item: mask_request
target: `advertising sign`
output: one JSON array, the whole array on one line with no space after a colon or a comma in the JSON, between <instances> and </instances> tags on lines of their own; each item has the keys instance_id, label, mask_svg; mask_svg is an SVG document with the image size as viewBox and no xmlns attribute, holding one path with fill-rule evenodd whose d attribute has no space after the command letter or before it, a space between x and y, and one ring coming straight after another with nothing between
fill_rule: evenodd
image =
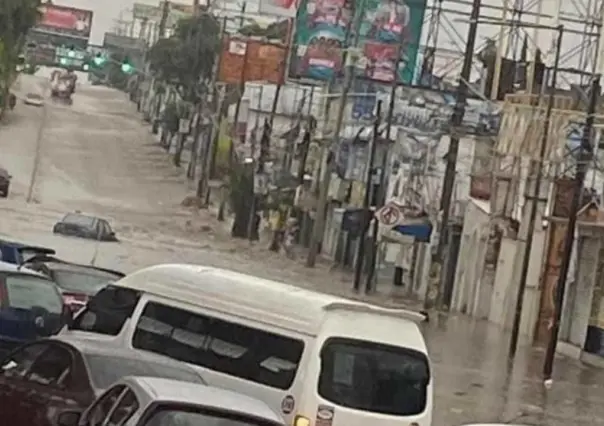
<instances>
[{"instance_id":1,"label":"advertising sign","mask_svg":"<svg viewBox=\"0 0 604 426\"><path fill-rule=\"evenodd\" d=\"M156 23L160 23L164 5L163 0L158 6L155 6L142 3L134 3L133 8L133 13L134 19L150 21ZM192 4L183 4L170 2L168 10L168 15L166 25L168 28L172 28L177 24L179 20L193 15L194 11Z\"/></svg>"},{"instance_id":2,"label":"advertising sign","mask_svg":"<svg viewBox=\"0 0 604 426\"><path fill-rule=\"evenodd\" d=\"M34 28L35 31L47 33L66 35L73 37L88 39L91 31L93 11L55 5L46 3L39 8L41 15L39 22Z\"/></svg>"},{"instance_id":3,"label":"advertising sign","mask_svg":"<svg viewBox=\"0 0 604 426\"><path fill-rule=\"evenodd\" d=\"M342 66L342 49L346 41L346 35L352 24L356 13L360 14L359 46L361 55L357 64L359 75L376 81L389 82L395 78L404 83L412 83L413 79L426 6L426 0L357 0L357 10L352 0L302 0L297 11L295 43L299 48L296 56L292 62L294 67L291 71L292 76L320 80L329 80L335 74L340 73Z\"/></svg>"},{"instance_id":4,"label":"advertising sign","mask_svg":"<svg viewBox=\"0 0 604 426\"><path fill-rule=\"evenodd\" d=\"M334 73L339 74L342 69L342 49L345 43L348 30L352 22L354 10L354 4L352 0L303 0L298 9L295 38L295 44L299 47L292 71L295 76L325 81L330 80Z\"/></svg>"},{"instance_id":5,"label":"advertising sign","mask_svg":"<svg viewBox=\"0 0 604 426\"><path fill-rule=\"evenodd\" d=\"M354 85L354 95L352 98L353 103L352 105L351 118L355 120L369 120L373 118L377 103L377 93L376 86L373 82L360 80L356 79Z\"/></svg>"},{"instance_id":6,"label":"advertising sign","mask_svg":"<svg viewBox=\"0 0 604 426\"><path fill-rule=\"evenodd\" d=\"M286 61L287 50L284 46L262 42L263 41L241 39L230 37L225 37L223 44L223 50L220 61L219 68L219 81L224 83L233 84L238 84L242 82L260 81L275 84L280 84L283 80Z\"/></svg>"},{"instance_id":7,"label":"advertising sign","mask_svg":"<svg viewBox=\"0 0 604 426\"><path fill-rule=\"evenodd\" d=\"M391 82L396 77L398 81L409 84L413 81L417 56L426 6L426 0L364 0L364 4L361 21L360 36L361 51L363 55L360 59L358 65L362 74L367 78L378 81Z\"/></svg>"},{"instance_id":8,"label":"advertising sign","mask_svg":"<svg viewBox=\"0 0 604 426\"><path fill-rule=\"evenodd\" d=\"M297 10L298 2L297 0L260 0L259 5L259 13L268 15L275 16L290 18L295 18Z\"/></svg>"}]
</instances>

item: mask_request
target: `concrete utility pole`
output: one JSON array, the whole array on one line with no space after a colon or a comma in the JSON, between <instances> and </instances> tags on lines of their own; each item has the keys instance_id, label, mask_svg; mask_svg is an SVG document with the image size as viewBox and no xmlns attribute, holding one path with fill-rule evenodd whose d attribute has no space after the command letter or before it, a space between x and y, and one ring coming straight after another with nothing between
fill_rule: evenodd
<instances>
[{"instance_id":1,"label":"concrete utility pole","mask_svg":"<svg viewBox=\"0 0 604 426\"><path fill-rule=\"evenodd\" d=\"M318 255L324 232L329 189L331 178L331 165L329 161L329 147L325 148L325 155L323 155L322 166L323 179L320 185L320 189L316 212L316 216L310 243L308 256L306 262L306 267L314 267ZM354 61L349 52L345 51L343 55L345 59L345 78L339 102L335 127L333 131L333 145L338 145L340 138L340 132L342 128L344 113L354 77ZM352 45L355 49L358 44L359 32L362 21L365 0L362 0L360 8L356 12L354 22L348 30L345 45L345 49L349 50ZM327 105L330 105L330 98L331 94L327 92ZM354 38L353 43L348 43L352 34L354 34ZM325 117L329 117L328 113Z\"/></svg>"},{"instance_id":2,"label":"concrete utility pole","mask_svg":"<svg viewBox=\"0 0 604 426\"><path fill-rule=\"evenodd\" d=\"M564 242L564 253L557 282L554 315L552 326L543 367L543 377L545 381L551 380L558 337L567 278L570 265L578 213L581 207L584 183L589 164L592 160L594 152L593 139L594 122L597 104L600 94L600 74L593 77L587 115L577 159L574 190Z\"/></svg>"},{"instance_id":3,"label":"concrete utility pole","mask_svg":"<svg viewBox=\"0 0 604 426\"><path fill-rule=\"evenodd\" d=\"M455 182L457 160L461 133L461 127L465 113L468 90L467 86L470 76L477 33L478 21L481 5L481 0L473 0L463 64L456 93L456 102L450 122L450 141L447 156L447 163L443 182L440 206L442 213L442 221L440 225L439 238L436 253L437 268L436 274L438 281L434 283L429 283L425 301L425 308L431 309L439 298L444 277L441 276L444 259L444 251L447 244L447 234Z\"/></svg>"},{"instance_id":4,"label":"concrete utility pole","mask_svg":"<svg viewBox=\"0 0 604 426\"><path fill-rule=\"evenodd\" d=\"M520 279L517 292L514 318L511 333L509 351L510 359L514 356L517 350L521 321L523 307L524 295L526 288L531 255L534 231L538 210L538 204L541 192L541 188L544 171L544 157L548 146L549 132L554 104L557 79L564 28L561 24L557 29L558 34L556 39L555 56L552 73L551 82L551 90L549 94L547 107L545 115L539 156L531 170L536 169L537 174L533 188L532 193L528 193L524 196L531 203L528 221L522 223L519 238L525 241L523 256L520 272Z\"/></svg>"}]
</instances>

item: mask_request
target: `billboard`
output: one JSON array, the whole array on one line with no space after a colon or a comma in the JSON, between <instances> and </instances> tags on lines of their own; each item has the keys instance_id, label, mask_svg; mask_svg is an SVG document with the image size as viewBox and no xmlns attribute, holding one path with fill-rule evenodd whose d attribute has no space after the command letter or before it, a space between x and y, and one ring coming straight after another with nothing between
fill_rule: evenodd
<instances>
[{"instance_id":1,"label":"billboard","mask_svg":"<svg viewBox=\"0 0 604 426\"><path fill-rule=\"evenodd\" d=\"M38 24L34 27L34 31L43 33L58 34L75 38L88 39L90 35L92 23L93 12L89 10L80 9L69 7L55 5L46 3L39 8L41 15Z\"/></svg>"},{"instance_id":2,"label":"billboard","mask_svg":"<svg viewBox=\"0 0 604 426\"><path fill-rule=\"evenodd\" d=\"M294 18L296 15L298 4L298 0L260 0L259 5L259 13L272 16L276 16L288 18Z\"/></svg>"},{"instance_id":3,"label":"billboard","mask_svg":"<svg viewBox=\"0 0 604 426\"><path fill-rule=\"evenodd\" d=\"M299 49L292 63L291 76L327 81L342 71L342 49L346 43L346 36L352 29L356 16L360 21L358 38L360 55L357 65L357 76L380 82L391 82L395 78L402 83L412 83L413 79L426 6L426 0L365 0L357 2L357 8L352 0L302 0L297 12L295 42Z\"/></svg>"},{"instance_id":4,"label":"billboard","mask_svg":"<svg viewBox=\"0 0 604 426\"><path fill-rule=\"evenodd\" d=\"M297 77L326 81L330 80L334 74L339 74L342 70L342 52L354 13L354 2L350 0L302 0L296 17L296 32L294 36L295 43L298 47L298 52L292 63L292 74Z\"/></svg>"},{"instance_id":5,"label":"billboard","mask_svg":"<svg viewBox=\"0 0 604 426\"><path fill-rule=\"evenodd\" d=\"M359 41L362 55L358 63L360 74L372 80L384 82L392 82L394 78L403 83L412 84L415 73L415 68L426 6L426 0L364 0L364 6L360 13L362 14Z\"/></svg>"},{"instance_id":6,"label":"billboard","mask_svg":"<svg viewBox=\"0 0 604 426\"><path fill-rule=\"evenodd\" d=\"M219 67L219 81L224 83L233 84L239 84L242 80L247 81L261 81L275 84L279 84L283 82L284 72L287 54L287 47L255 40L249 40L233 37L226 37L223 41L221 57Z\"/></svg>"}]
</instances>

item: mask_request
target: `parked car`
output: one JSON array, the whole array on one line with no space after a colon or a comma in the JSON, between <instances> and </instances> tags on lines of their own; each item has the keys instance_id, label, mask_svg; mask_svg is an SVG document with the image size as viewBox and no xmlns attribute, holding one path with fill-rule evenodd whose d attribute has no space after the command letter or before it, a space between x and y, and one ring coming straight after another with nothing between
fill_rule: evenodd
<instances>
[{"instance_id":1,"label":"parked car","mask_svg":"<svg viewBox=\"0 0 604 426\"><path fill-rule=\"evenodd\" d=\"M85 215L78 212L65 214L64 218L53 226L53 233L92 239L100 241L118 241L115 234L111 228L107 220L92 216Z\"/></svg>"},{"instance_id":2,"label":"parked car","mask_svg":"<svg viewBox=\"0 0 604 426\"><path fill-rule=\"evenodd\" d=\"M67 426L113 425L129 426L285 426L284 421L264 403L258 400L226 390L160 378L148 377L127 377L114 384L82 414L74 410L67 410L58 414L56 425Z\"/></svg>"},{"instance_id":3,"label":"parked car","mask_svg":"<svg viewBox=\"0 0 604 426\"><path fill-rule=\"evenodd\" d=\"M117 380L130 375L163 377L201 385L205 383L199 375L186 365L162 356L153 356L133 350L123 349L107 346L103 341L50 338L24 345L16 350L0 361L0 399L2 403L1 414L11 419L11 426L57 426L57 417L65 410L82 412L99 396Z\"/></svg>"},{"instance_id":4,"label":"parked car","mask_svg":"<svg viewBox=\"0 0 604 426\"><path fill-rule=\"evenodd\" d=\"M5 354L21 344L57 333L68 320L68 313L58 288L52 280L42 274L4 262L0 262L0 355Z\"/></svg>"},{"instance_id":5,"label":"parked car","mask_svg":"<svg viewBox=\"0 0 604 426\"><path fill-rule=\"evenodd\" d=\"M51 278L59 287L63 295L65 304L74 312L85 306L89 298L96 294L99 290L107 285L124 277L126 275L118 271L98 267L90 265L79 264L68 262L46 254L40 254L26 260L23 264L23 266L41 273Z\"/></svg>"},{"instance_id":6,"label":"parked car","mask_svg":"<svg viewBox=\"0 0 604 426\"><path fill-rule=\"evenodd\" d=\"M36 106L40 107L44 105L44 98L42 95L34 93L28 93L25 97L23 102L27 105Z\"/></svg>"},{"instance_id":7,"label":"parked car","mask_svg":"<svg viewBox=\"0 0 604 426\"><path fill-rule=\"evenodd\" d=\"M11 263L17 265L21 265L24 263L30 258L38 254L43 254L54 255L55 251L52 249L37 246L33 246L18 242L0 239L0 261Z\"/></svg>"},{"instance_id":8,"label":"parked car","mask_svg":"<svg viewBox=\"0 0 604 426\"><path fill-rule=\"evenodd\" d=\"M0 167L0 198L7 198L9 194L10 184L12 177L9 173L5 168Z\"/></svg>"}]
</instances>

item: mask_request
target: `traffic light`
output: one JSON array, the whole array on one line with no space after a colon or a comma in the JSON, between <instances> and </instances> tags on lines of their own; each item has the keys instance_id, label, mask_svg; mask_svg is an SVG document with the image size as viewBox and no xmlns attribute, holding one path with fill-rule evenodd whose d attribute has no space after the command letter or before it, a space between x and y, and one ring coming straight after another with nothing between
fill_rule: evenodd
<instances>
[{"instance_id":1,"label":"traffic light","mask_svg":"<svg viewBox=\"0 0 604 426\"><path fill-rule=\"evenodd\" d=\"M75 58L76 54L75 50L73 46L69 46L68 50L67 55L69 58Z\"/></svg>"},{"instance_id":2,"label":"traffic light","mask_svg":"<svg viewBox=\"0 0 604 426\"><path fill-rule=\"evenodd\" d=\"M66 58L62 57L60 58L59 59L59 63L62 65L66 66L68 64L68 60Z\"/></svg>"},{"instance_id":3,"label":"traffic light","mask_svg":"<svg viewBox=\"0 0 604 426\"><path fill-rule=\"evenodd\" d=\"M127 58L122 62L121 69L123 73L129 74L133 72L134 71L134 67L130 64L130 62L128 58Z\"/></svg>"},{"instance_id":4,"label":"traffic light","mask_svg":"<svg viewBox=\"0 0 604 426\"><path fill-rule=\"evenodd\" d=\"M97 53L93 60L93 61L96 66L102 66L106 61L105 57L103 57L101 53Z\"/></svg>"}]
</instances>

